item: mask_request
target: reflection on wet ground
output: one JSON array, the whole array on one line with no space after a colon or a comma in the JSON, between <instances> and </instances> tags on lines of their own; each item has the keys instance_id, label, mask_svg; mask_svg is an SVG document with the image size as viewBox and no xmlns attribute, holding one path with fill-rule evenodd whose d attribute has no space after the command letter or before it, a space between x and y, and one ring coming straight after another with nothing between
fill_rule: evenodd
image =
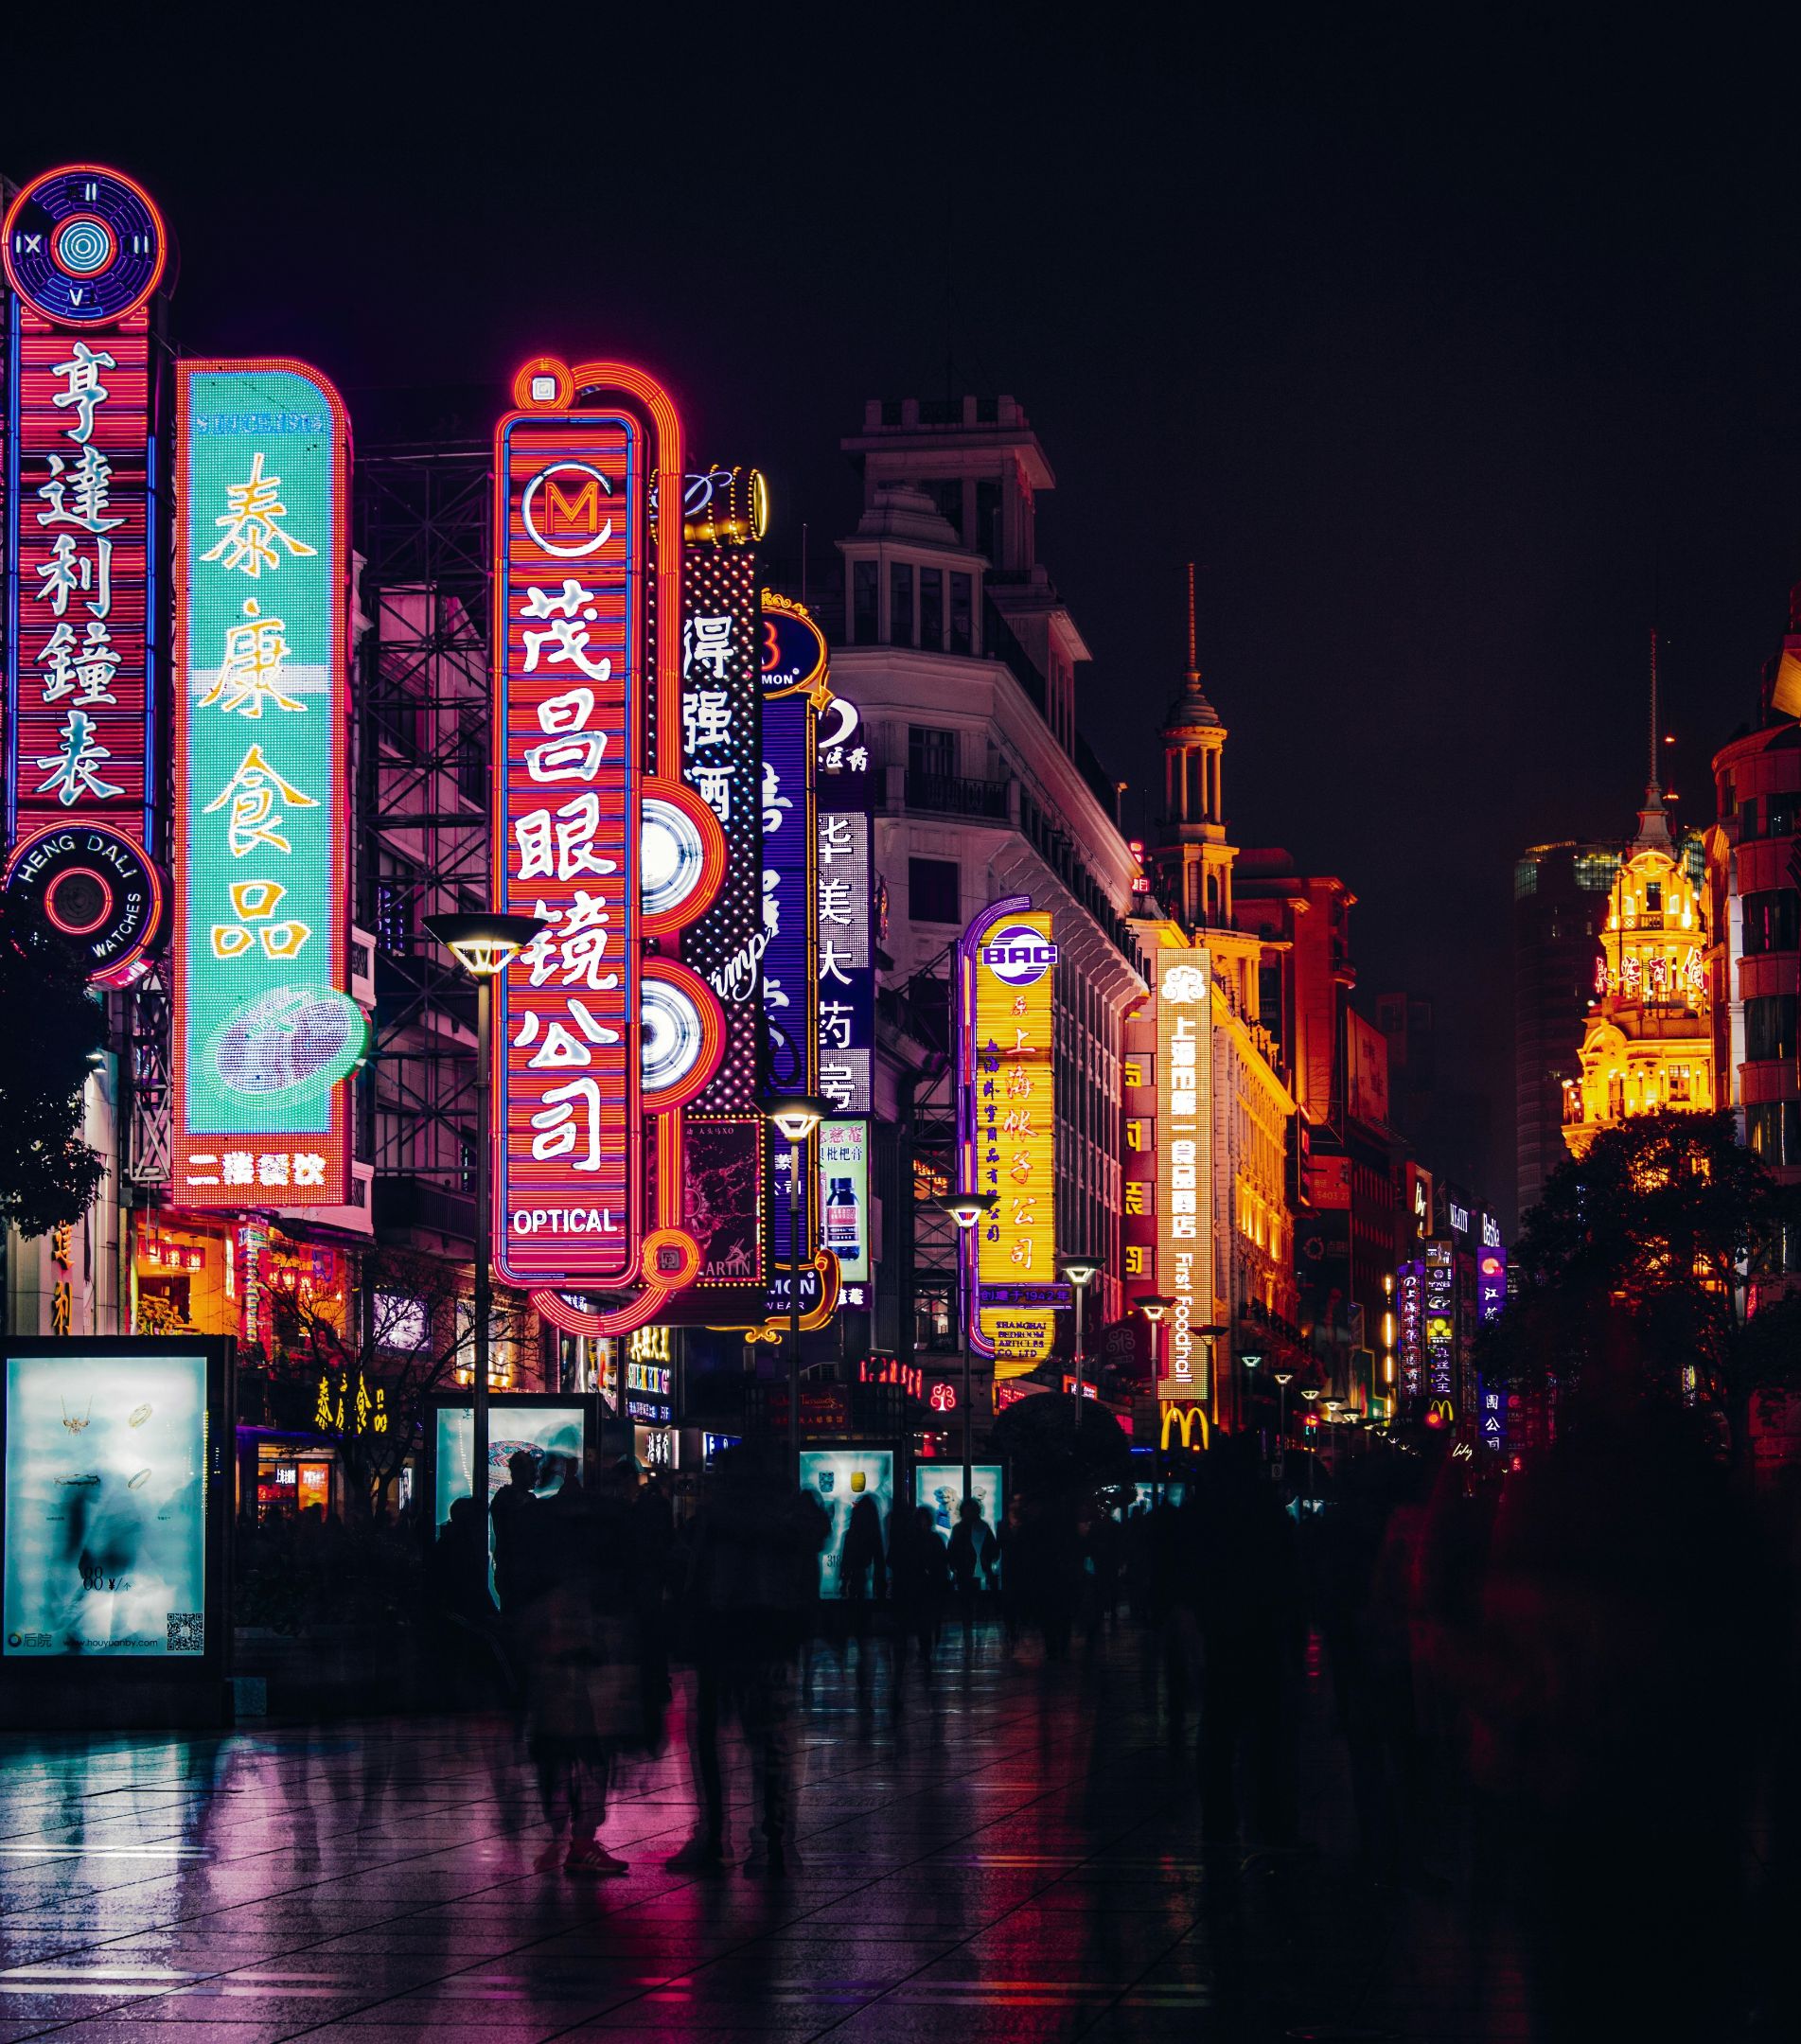
<instances>
[{"instance_id":1,"label":"reflection on wet ground","mask_svg":"<svg viewBox=\"0 0 1801 2044\"><path fill-rule=\"evenodd\" d=\"M800 1862L782 1877L670 1875L662 1863L691 1836L696 1807L679 1712L664 1757L626 1771L605 1831L630 1873L601 1882L537 1869L548 1839L514 1729L499 1720L399 1720L220 1736L9 1741L0 1800L0 2044L26 2037L270 2040L301 2036L522 2040L610 2034L779 2044L816 2036L962 2044L987 2039L1515 2038L1527 2034L1518 1976L1500 1939L1476 1932L1452 1895L1378 1888L1356 1872L1342 1760L1314 1655L1302 1759L1302 1850L1201 1850L1192 1744L1171 1736L1139 1630L1123 1625L1088 1663L1010 1658L997 1631L979 1632L971 1665L954 1627L940 1645L933 1688L859 1715L853 1675L822 1650L807 1672L794 1731ZM750 1847L750 1771L734 1749L730 1785L736 1861Z\"/></svg>"}]
</instances>

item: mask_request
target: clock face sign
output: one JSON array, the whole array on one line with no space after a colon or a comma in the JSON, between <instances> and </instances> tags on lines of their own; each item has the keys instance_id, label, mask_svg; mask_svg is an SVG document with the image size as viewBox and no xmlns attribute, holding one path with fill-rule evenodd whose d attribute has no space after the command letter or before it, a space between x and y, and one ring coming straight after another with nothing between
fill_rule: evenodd
<instances>
[{"instance_id":1,"label":"clock face sign","mask_svg":"<svg viewBox=\"0 0 1801 2044\"><path fill-rule=\"evenodd\" d=\"M32 309L60 326L106 326L121 322L145 303L161 282L167 258L167 240L161 216L144 189L118 172L92 166L72 166L44 173L22 191L6 219L3 263L10 285Z\"/></svg>"}]
</instances>

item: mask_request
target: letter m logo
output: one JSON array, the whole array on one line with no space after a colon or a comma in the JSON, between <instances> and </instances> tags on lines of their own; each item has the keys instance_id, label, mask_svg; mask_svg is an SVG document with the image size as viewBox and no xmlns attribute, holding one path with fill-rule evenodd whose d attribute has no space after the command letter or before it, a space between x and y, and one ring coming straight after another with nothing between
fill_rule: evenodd
<instances>
[{"instance_id":1,"label":"letter m logo","mask_svg":"<svg viewBox=\"0 0 1801 2044\"><path fill-rule=\"evenodd\" d=\"M601 507L598 485L591 476L567 495L553 473L545 479L545 530L547 535L581 530L592 536L598 531L601 520Z\"/></svg>"}]
</instances>

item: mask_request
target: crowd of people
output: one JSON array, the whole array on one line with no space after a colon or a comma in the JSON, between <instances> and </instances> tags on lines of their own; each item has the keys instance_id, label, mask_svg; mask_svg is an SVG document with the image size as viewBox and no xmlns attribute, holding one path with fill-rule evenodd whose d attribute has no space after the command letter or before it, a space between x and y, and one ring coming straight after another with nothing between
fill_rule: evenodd
<instances>
[{"instance_id":1,"label":"crowd of people","mask_svg":"<svg viewBox=\"0 0 1801 2044\"><path fill-rule=\"evenodd\" d=\"M865 1493L845 1519L829 1604L819 1597L827 1515L772 1448L735 1447L717 1457L692 1520L678 1527L662 1485L629 1463L550 1471L521 1454L492 1505L493 1594L477 1507L458 1499L433 1555L439 1604L468 1678L504 1687L521 1712L554 1841L543 1863L601 1877L625 1871L602 1839L609 1783L622 1759L661 1750L678 1667L698 1818L671 1868L703 1874L733 1864L719 1741L734 1724L753 1766L755 1827L746 1869L781 1875L796 1859L789 1739L803 1654L837 1653L855 1665L857 1706L874 1710L879 1679L896 1719L942 1667L1004 1642L1037 1664L1086 1658L1121 1622L1144 1628L1172 1738L1192 1736L1204 1846L1277 1853L1302 1849L1306 1826L1296 1782L1306 1697L1329 1698L1367 1872L1400 1890L1467 1886L1476 1922L1505 1915L1526 1953L1549 2035L1598 2035L1633 2000L1700 2007L1740 1977L1748 1904L1744 1840L1755 1804L1781 1816L1765 1896L1800 1889L1797 1770L1772 1762L1770 1734L1794 1689L1792 1570L1692 1426L1637 1397L1611 1400L1598 1381L1569 1406L1557 1446L1508 1480L1424 1435L1347 1458L1315 1511L1274 1481L1255 1437L1225 1436L1188 1464L1179 1503L1052 1480L1012 1498L998 1526L967 1500L946 1538L927 1507L882 1512ZM1594 1964L1598 1935L1661 1947L1652 1972ZM1801 1511L1785 1553L1801 1557Z\"/></svg>"}]
</instances>

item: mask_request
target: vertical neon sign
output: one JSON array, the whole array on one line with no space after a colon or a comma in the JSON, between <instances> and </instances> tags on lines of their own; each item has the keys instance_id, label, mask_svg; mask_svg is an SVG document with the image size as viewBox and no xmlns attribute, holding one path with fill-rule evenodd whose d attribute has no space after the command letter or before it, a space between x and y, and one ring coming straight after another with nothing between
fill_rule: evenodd
<instances>
[{"instance_id":1,"label":"vertical neon sign","mask_svg":"<svg viewBox=\"0 0 1801 2044\"><path fill-rule=\"evenodd\" d=\"M7 827L20 853L34 837L60 872L42 890L49 919L70 935L96 937L97 964L113 973L129 966L153 938L157 885L143 864L153 837L156 621L154 416L150 354L150 305L167 259L164 224L150 196L132 180L96 166L69 166L41 175L17 197L4 222L4 263L11 291L7 340ZM137 898L128 911L121 889Z\"/></svg>"},{"instance_id":2,"label":"vertical neon sign","mask_svg":"<svg viewBox=\"0 0 1801 2044\"><path fill-rule=\"evenodd\" d=\"M1209 1395L1209 1338L1199 1331L1213 1323L1211 1009L1209 955L1205 949L1166 949L1156 953L1157 1022L1157 1281L1172 1302L1160 1351L1157 1395L1164 1400L1203 1400Z\"/></svg>"},{"instance_id":3,"label":"vertical neon sign","mask_svg":"<svg viewBox=\"0 0 1801 2044\"><path fill-rule=\"evenodd\" d=\"M364 1050L364 1018L347 993L348 808L347 779L348 417L332 384L305 363L273 361L180 362L176 367L178 485L174 854L175 895L172 1173L184 1206L285 1208L345 1204L349 1173L347 1076Z\"/></svg>"}]
</instances>

